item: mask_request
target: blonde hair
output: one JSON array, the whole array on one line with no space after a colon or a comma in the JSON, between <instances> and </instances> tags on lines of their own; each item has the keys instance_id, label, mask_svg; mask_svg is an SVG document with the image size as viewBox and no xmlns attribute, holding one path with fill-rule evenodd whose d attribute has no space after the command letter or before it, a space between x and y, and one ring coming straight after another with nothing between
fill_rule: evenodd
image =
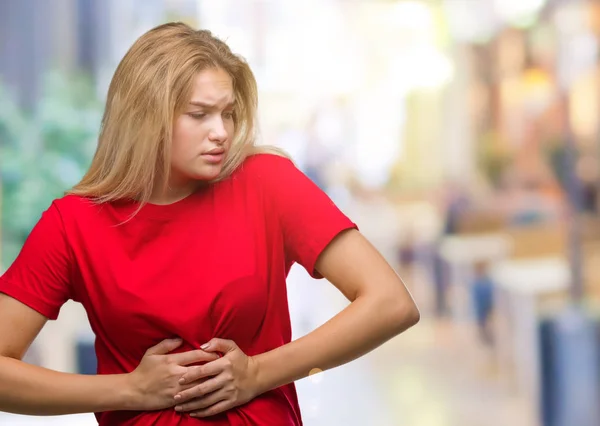
<instances>
[{"instance_id":1,"label":"blonde hair","mask_svg":"<svg viewBox=\"0 0 600 426\"><path fill-rule=\"evenodd\" d=\"M131 198L145 204L149 200L158 182L166 185L170 172L172 127L175 119L189 101L195 76L204 69L220 68L229 74L232 79L235 96L234 120L235 128L231 146L222 170L216 181L226 178L250 155L262 152L270 152L285 155L279 148L255 145L256 134L257 86L255 78L246 61L231 52L227 44L215 37L207 30L195 30L184 23L169 23L157 27L142 35L128 51L118 66L110 84L96 152L89 169L80 182L67 193L93 198L98 202L107 202Z\"/></svg>"}]
</instances>

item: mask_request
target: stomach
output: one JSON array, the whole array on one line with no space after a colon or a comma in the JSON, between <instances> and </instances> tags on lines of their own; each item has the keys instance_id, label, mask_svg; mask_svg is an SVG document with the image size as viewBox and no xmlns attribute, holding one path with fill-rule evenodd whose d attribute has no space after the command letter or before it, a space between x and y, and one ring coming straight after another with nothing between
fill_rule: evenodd
<instances>
[{"instance_id":1,"label":"stomach","mask_svg":"<svg viewBox=\"0 0 600 426\"><path fill-rule=\"evenodd\" d=\"M301 426L302 422L294 385L292 384L268 392L259 396L248 403L230 410L218 415L204 418L195 418L185 413L179 413L171 409L147 412L131 411L118 411L97 413L96 417L100 426Z\"/></svg>"}]
</instances>

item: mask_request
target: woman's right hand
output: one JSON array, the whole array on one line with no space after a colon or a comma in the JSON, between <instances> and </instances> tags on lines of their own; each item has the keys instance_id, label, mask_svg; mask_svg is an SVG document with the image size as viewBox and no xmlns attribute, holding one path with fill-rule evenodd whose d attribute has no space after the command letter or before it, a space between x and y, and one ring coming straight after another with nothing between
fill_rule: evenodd
<instances>
[{"instance_id":1,"label":"woman's right hand","mask_svg":"<svg viewBox=\"0 0 600 426\"><path fill-rule=\"evenodd\" d=\"M183 343L180 339L167 339L148 349L137 368L132 372L128 374L128 380L132 402L131 410L142 411L158 410L176 406L174 396L186 387L181 386L179 381L187 371L186 365L209 362L219 358L217 354L209 353L199 349L175 354L169 354Z\"/></svg>"}]
</instances>

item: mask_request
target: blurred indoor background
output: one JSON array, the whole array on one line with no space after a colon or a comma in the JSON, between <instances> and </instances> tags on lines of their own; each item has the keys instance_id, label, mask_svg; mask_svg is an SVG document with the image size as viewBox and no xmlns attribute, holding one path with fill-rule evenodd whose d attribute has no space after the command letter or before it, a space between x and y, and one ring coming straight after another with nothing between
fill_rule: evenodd
<instances>
[{"instance_id":1,"label":"blurred indoor background","mask_svg":"<svg viewBox=\"0 0 600 426\"><path fill-rule=\"evenodd\" d=\"M259 83L261 142L286 148L304 172L328 193L390 261L409 287L422 311L421 324L352 364L297 382L306 426L600 426L600 314L600 219L599 215L600 153L600 1L585 0L0 0L0 271L11 263L42 211L83 175L94 151L108 83L119 60L137 37L160 23L176 20L211 30L250 62ZM27 361L62 371L94 373L93 339L82 307L68 302L57 321L47 325L27 355ZM304 335L343 308L347 302L326 282L313 280L296 266L289 277L289 295L295 336ZM92 415L40 419L0 414L0 425L96 425Z\"/></svg>"}]
</instances>

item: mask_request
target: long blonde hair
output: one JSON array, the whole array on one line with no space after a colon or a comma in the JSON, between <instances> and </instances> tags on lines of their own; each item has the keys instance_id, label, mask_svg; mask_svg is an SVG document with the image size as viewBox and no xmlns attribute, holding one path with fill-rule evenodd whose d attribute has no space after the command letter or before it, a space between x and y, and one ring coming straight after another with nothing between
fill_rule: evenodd
<instances>
[{"instance_id":1,"label":"long blonde hair","mask_svg":"<svg viewBox=\"0 0 600 426\"><path fill-rule=\"evenodd\" d=\"M175 119L189 101L194 78L200 71L210 68L220 68L227 72L232 79L235 96L235 110L234 114L235 132L229 152L217 181L228 177L249 155L265 151L285 155L282 151L274 147L256 146L257 83L254 76L246 61L234 54L226 44L205 30L195 30L184 23L169 23L157 27L142 35L128 51L118 66L110 84L96 152L89 169L80 182L67 193L88 197L100 203L132 198L145 204L150 198L158 182L166 185L170 172L172 127Z\"/></svg>"}]
</instances>

